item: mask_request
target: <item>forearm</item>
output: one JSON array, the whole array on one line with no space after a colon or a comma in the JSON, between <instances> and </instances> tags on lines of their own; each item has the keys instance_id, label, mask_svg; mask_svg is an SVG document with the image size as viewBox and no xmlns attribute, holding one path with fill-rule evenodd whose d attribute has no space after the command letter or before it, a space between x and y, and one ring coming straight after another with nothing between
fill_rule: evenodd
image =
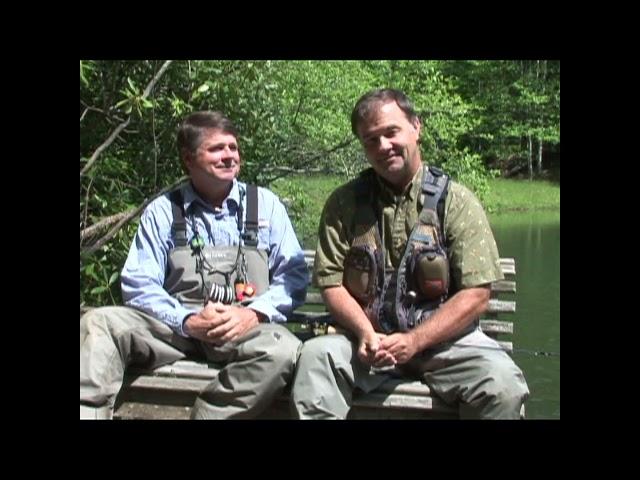
<instances>
[{"instance_id":1,"label":"forearm","mask_svg":"<svg viewBox=\"0 0 640 480\"><path fill-rule=\"evenodd\" d=\"M143 311L151 315L155 318L164 323L181 336L187 336L183 329L183 320L191 313L197 313L192 309L186 308L176 299L171 296L162 287L147 280L145 283L137 282L125 276L122 280L122 294L125 305L133 307Z\"/></svg>"},{"instance_id":2,"label":"forearm","mask_svg":"<svg viewBox=\"0 0 640 480\"><path fill-rule=\"evenodd\" d=\"M360 339L367 333L371 334L374 333L374 329L370 321L359 304L349 293L344 286L326 287L321 293L329 311L336 323L346 329L353 333Z\"/></svg>"},{"instance_id":3,"label":"forearm","mask_svg":"<svg viewBox=\"0 0 640 480\"><path fill-rule=\"evenodd\" d=\"M261 313L271 322L284 322L289 314L304 303L309 277L308 269L306 265L302 251L296 256L280 257L273 268L272 278L268 289L261 295L244 305Z\"/></svg>"},{"instance_id":4,"label":"forearm","mask_svg":"<svg viewBox=\"0 0 640 480\"><path fill-rule=\"evenodd\" d=\"M475 287L461 290L448 300L427 320L409 332L416 343L418 352L451 339L462 332L481 314L487 310L491 290L487 287Z\"/></svg>"}]
</instances>

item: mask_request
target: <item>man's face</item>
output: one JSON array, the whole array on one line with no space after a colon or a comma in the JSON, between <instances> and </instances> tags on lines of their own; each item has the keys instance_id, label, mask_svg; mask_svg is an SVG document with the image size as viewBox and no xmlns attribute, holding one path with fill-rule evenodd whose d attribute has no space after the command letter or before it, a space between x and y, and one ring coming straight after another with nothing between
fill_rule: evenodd
<instances>
[{"instance_id":1,"label":"man's face","mask_svg":"<svg viewBox=\"0 0 640 480\"><path fill-rule=\"evenodd\" d=\"M402 188L411 181L420 164L420 158L419 149L417 144L420 131L420 123L418 119L411 123L396 102L391 102L380 104L378 110L371 114L369 118L363 120L357 128L359 136L369 162L377 173L392 184Z\"/></svg>"},{"instance_id":2,"label":"man's face","mask_svg":"<svg viewBox=\"0 0 640 480\"><path fill-rule=\"evenodd\" d=\"M240 159L236 137L231 134L225 133L218 129L212 129L204 131L202 142L194 154L187 154L185 161L185 165L189 173L190 177L200 177L203 179L216 180L222 182L230 182L238 175L240 168Z\"/></svg>"}]
</instances>

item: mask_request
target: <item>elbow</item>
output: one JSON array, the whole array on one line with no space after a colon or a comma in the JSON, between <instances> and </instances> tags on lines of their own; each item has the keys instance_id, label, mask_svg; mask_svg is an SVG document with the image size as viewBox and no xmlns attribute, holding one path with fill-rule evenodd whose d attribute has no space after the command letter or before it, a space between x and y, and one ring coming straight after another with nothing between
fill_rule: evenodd
<instances>
[{"instance_id":1,"label":"elbow","mask_svg":"<svg viewBox=\"0 0 640 480\"><path fill-rule=\"evenodd\" d=\"M471 297L471 301L475 315L480 315L484 313L488 310L489 306L490 296L490 286L486 286L470 289L468 293L469 293Z\"/></svg>"}]
</instances>

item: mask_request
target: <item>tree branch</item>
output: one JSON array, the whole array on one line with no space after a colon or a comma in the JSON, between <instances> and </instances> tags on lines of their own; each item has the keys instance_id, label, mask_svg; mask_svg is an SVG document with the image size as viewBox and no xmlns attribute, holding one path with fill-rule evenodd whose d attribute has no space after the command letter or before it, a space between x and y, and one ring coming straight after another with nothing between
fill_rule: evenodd
<instances>
[{"instance_id":1,"label":"tree branch","mask_svg":"<svg viewBox=\"0 0 640 480\"><path fill-rule=\"evenodd\" d=\"M107 228L110 225L116 222L125 217L129 214L136 210L136 206L126 211L122 212L106 217L102 219L98 222L80 231L80 238L81 242L90 237L95 236L96 233Z\"/></svg>"},{"instance_id":2,"label":"tree branch","mask_svg":"<svg viewBox=\"0 0 640 480\"><path fill-rule=\"evenodd\" d=\"M265 175L264 177L268 184L292 172L302 169L308 172L313 170L310 170L311 165L315 165L317 160L327 155L350 145L355 140L354 136L328 149L309 155L306 159L304 153L300 155L301 159L302 160L292 166L286 166L282 167L278 166L265 166L264 171L267 172L277 172L272 175Z\"/></svg>"},{"instance_id":3,"label":"tree branch","mask_svg":"<svg viewBox=\"0 0 640 480\"><path fill-rule=\"evenodd\" d=\"M152 197L144 202L138 207L116 215L121 215L115 226L111 228L108 233L92 245L81 251L81 256L88 256L93 254L103 246L127 223L142 212L147 206L151 202L165 193L173 189L188 179L188 176L184 176L169 186L159 191ZM101 220L102 223L110 217L106 219ZM88 228L93 228L94 226Z\"/></svg>"},{"instance_id":4,"label":"tree branch","mask_svg":"<svg viewBox=\"0 0 640 480\"><path fill-rule=\"evenodd\" d=\"M132 114L127 119L119 125L116 128L103 144L100 145L95 151L85 166L80 173L80 177L84 176L88 170L92 167L101 153L110 146L118 135L130 122ZM157 82L167 69L172 62L171 60L167 60L146 87L141 98L143 101L148 96Z\"/></svg>"}]
</instances>

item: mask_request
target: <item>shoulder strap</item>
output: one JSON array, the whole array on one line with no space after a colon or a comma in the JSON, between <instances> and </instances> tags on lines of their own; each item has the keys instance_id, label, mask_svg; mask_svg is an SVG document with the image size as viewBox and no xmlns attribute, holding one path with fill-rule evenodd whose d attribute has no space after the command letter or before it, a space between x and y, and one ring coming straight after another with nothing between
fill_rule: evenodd
<instances>
[{"instance_id":1,"label":"shoulder strap","mask_svg":"<svg viewBox=\"0 0 640 480\"><path fill-rule=\"evenodd\" d=\"M445 174L442 170L432 166L425 166L424 169L422 185L423 207L419 218L422 223L427 224L434 224L434 215L438 221L441 238L444 239L444 207L450 181L449 176Z\"/></svg>"},{"instance_id":2,"label":"shoulder strap","mask_svg":"<svg viewBox=\"0 0 640 480\"><path fill-rule=\"evenodd\" d=\"M375 172L371 167L360 173L354 186L356 213L354 217L356 221L368 226L364 228L367 229L372 225L377 225L379 219L379 215L377 199L377 185L375 181Z\"/></svg>"},{"instance_id":3,"label":"shoulder strap","mask_svg":"<svg viewBox=\"0 0 640 480\"><path fill-rule=\"evenodd\" d=\"M172 228L175 232L176 246L181 247L187 245L186 225L184 210L184 202L182 192L180 188L179 188L170 192L169 196L172 206L173 219Z\"/></svg>"},{"instance_id":4,"label":"shoulder strap","mask_svg":"<svg viewBox=\"0 0 640 480\"><path fill-rule=\"evenodd\" d=\"M253 247L257 247L258 243L258 186L249 184L246 186L247 194L247 212L244 232L242 235L243 242L245 246Z\"/></svg>"}]
</instances>

